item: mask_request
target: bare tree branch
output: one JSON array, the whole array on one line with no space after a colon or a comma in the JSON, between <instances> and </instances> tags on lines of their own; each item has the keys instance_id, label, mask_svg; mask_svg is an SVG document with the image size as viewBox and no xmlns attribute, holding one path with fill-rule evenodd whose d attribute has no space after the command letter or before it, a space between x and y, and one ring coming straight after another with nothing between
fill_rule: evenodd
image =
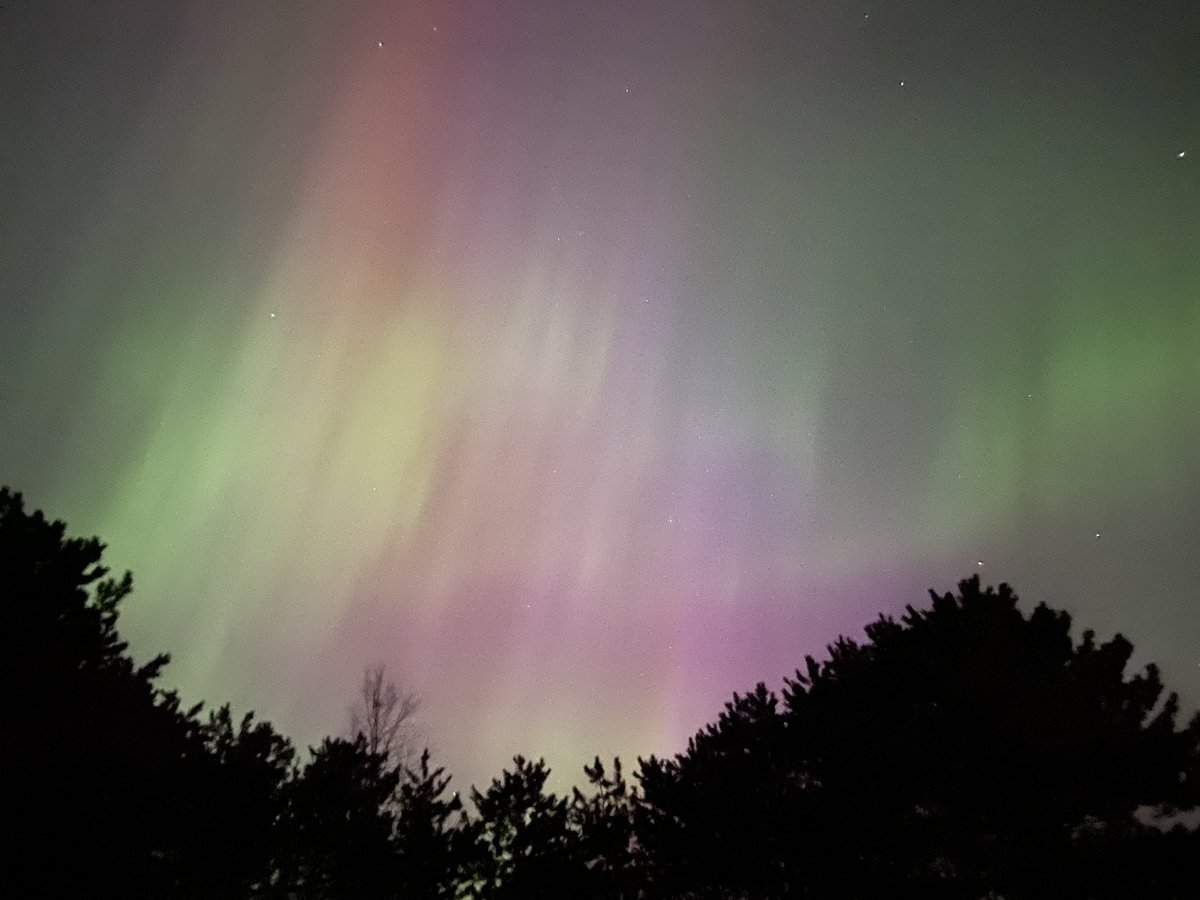
<instances>
[{"instance_id":1,"label":"bare tree branch","mask_svg":"<svg viewBox=\"0 0 1200 900\"><path fill-rule=\"evenodd\" d=\"M370 752L384 754L391 765L408 765L414 757L415 736L413 728L413 720L420 705L419 698L413 693L401 690L387 672L385 665L381 663L365 668L358 698L350 708L350 735L354 738L362 735Z\"/></svg>"}]
</instances>

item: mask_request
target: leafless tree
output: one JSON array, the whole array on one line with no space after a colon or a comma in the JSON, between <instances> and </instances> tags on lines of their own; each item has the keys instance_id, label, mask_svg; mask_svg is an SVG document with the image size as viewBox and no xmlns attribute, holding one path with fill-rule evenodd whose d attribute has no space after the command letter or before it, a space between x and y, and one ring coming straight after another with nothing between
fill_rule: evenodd
<instances>
[{"instance_id":1,"label":"leafless tree","mask_svg":"<svg viewBox=\"0 0 1200 900\"><path fill-rule=\"evenodd\" d=\"M413 720L420 704L417 695L401 690L389 675L383 663L370 666L364 670L359 696L350 709L350 737L363 736L371 752L384 754L391 765L408 765L414 757L415 735L413 728Z\"/></svg>"}]
</instances>

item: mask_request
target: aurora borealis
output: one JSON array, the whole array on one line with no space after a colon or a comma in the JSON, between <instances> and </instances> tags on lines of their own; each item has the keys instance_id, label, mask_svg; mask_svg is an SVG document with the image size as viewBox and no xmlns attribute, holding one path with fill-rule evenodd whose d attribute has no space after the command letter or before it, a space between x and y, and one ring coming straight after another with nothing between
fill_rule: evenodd
<instances>
[{"instance_id":1,"label":"aurora borealis","mask_svg":"<svg viewBox=\"0 0 1200 900\"><path fill-rule=\"evenodd\" d=\"M778 680L837 636L973 573L1068 610L1103 636L1120 629L1195 709L1200 691L1200 4L1181 0L1127 4L656 0L652 2L299 0L229 3L43 1L0 9L0 478L77 532L102 536L111 565L136 575L122 628L138 658L169 650L168 682L185 696L253 708L303 744L342 729L363 666L381 660L424 700L419 727L460 786L487 781L515 753L544 756L567 781L594 755L672 753L736 690Z\"/></svg>"}]
</instances>

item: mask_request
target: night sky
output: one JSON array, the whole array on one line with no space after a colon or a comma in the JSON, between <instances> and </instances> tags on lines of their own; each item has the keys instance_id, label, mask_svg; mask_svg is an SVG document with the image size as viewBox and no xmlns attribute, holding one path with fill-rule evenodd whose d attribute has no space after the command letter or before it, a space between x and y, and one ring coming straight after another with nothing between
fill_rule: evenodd
<instances>
[{"instance_id":1,"label":"night sky","mask_svg":"<svg viewBox=\"0 0 1200 900\"><path fill-rule=\"evenodd\" d=\"M364 666L381 660L424 701L418 726L460 789L495 776L514 753L546 757L563 785L594 755L672 753L736 691L780 679L836 637L974 573L1069 611L1103 638L1121 630L1194 710L1200 694L1200 2L946 2L264 0L229 2L27 0L0 10L0 479L79 533L105 538L110 565L136 574L121 624L137 659L172 653L164 684L199 699L253 708L303 745L342 730Z\"/></svg>"}]
</instances>

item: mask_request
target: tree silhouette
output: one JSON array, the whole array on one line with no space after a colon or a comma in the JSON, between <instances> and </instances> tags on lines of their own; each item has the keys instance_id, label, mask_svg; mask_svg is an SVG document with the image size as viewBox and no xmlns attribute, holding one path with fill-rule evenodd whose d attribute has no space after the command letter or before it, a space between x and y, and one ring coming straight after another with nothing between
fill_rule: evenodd
<instances>
[{"instance_id":1,"label":"tree silhouette","mask_svg":"<svg viewBox=\"0 0 1200 900\"><path fill-rule=\"evenodd\" d=\"M281 825L283 850L278 864L279 884L289 893L313 900L370 900L393 897L398 879L391 806L399 780L399 772L388 767L383 754L369 752L362 736L353 741L327 737L287 789L287 808Z\"/></svg>"},{"instance_id":2,"label":"tree silhouette","mask_svg":"<svg viewBox=\"0 0 1200 900\"><path fill-rule=\"evenodd\" d=\"M532 763L521 756L515 756L513 769L504 771L483 794L472 788L472 801L479 813L480 840L484 853L470 877L477 896L507 900L562 897L565 888L570 885L574 896L586 896L577 890L586 875L578 833L569 826L569 800L544 791L549 770L542 759Z\"/></svg>"},{"instance_id":3,"label":"tree silhouette","mask_svg":"<svg viewBox=\"0 0 1200 900\"><path fill-rule=\"evenodd\" d=\"M292 745L266 722L255 722L252 712L245 714L236 726L227 704L211 713L207 721L196 729L201 751L196 754L189 783L193 788L187 819L192 824L189 845L205 850L194 857L191 868L181 872L181 880L196 898L224 896L250 897L270 895L280 876L276 866L279 858L278 825L286 810L287 791L295 754Z\"/></svg>"},{"instance_id":4,"label":"tree silhouette","mask_svg":"<svg viewBox=\"0 0 1200 900\"><path fill-rule=\"evenodd\" d=\"M868 627L865 645L843 638L830 647L827 662L809 659L783 691L783 710L765 686L728 704L719 721L695 736L685 753L671 761L645 760L639 773L644 796L638 837L654 860L649 875L670 889L699 896L780 896L883 897L916 891L923 896L1085 897L1116 896L1095 865L1098 855L1169 858L1167 838L1138 819L1139 809L1164 813L1193 808L1197 803L1200 715L1182 730L1176 728L1177 697L1161 700L1162 686L1154 665L1126 679L1124 671L1133 647L1121 635L1099 646L1090 631L1072 643L1069 616L1040 604L1028 618L1017 609L1017 596L1005 585L984 591L974 577L961 583L959 596L933 594L932 610L908 609L899 623L884 616ZM1125 875L1125 887L1143 896L1185 896L1175 873L1158 871ZM1170 846L1185 846L1195 836L1179 831Z\"/></svg>"},{"instance_id":5,"label":"tree silhouette","mask_svg":"<svg viewBox=\"0 0 1200 900\"><path fill-rule=\"evenodd\" d=\"M6 880L12 884L34 884L48 896L71 887L81 871L91 872L91 891L97 895L158 896L174 888L174 865L189 849L185 844L188 824L181 814L194 723L173 694L160 692L154 684L168 658L161 654L140 667L130 657L116 627L119 605L132 589L131 575L111 580L101 562L103 546L97 539L67 538L63 522L48 522L40 512L26 513L21 495L0 487L0 578L4 627L0 632L0 677L4 686L0 736L0 788L9 837L3 844Z\"/></svg>"},{"instance_id":6,"label":"tree silhouette","mask_svg":"<svg viewBox=\"0 0 1200 900\"><path fill-rule=\"evenodd\" d=\"M762 685L746 696L736 694L715 723L691 739L685 753L672 760L641 759L637 775L642 791L636 810L636 837L641 853L641 876L656 897L734 898L792 896L801 882L797 869L812 874L804 858L818 848L820 823L814 819L810 782L787 740L787 723L778 710L778 699Z\"/></svg>"},{"instance_id":7,"label":"tree silhouette","mask_svg":"<svg viewBox=\"0 0 1200 900\"><path fill-rule=\"evenodd\" d=\"M441 768L432 768L427 748L414 766L405 769L397 794L398 813L395 829L396 846L400 857L399 896L415 900L454 897L457 884L467 878L480 859L479 825L468 821L457 793L446 794L451 777Z\"/></svg>"},{"instance_id":8,"label":"tree silhouette","mask_svg":"<svg viewBox=\"0 0 1200 900\"><path fill-rule=\"evenodd\" d=\"M574 787L569 812L570 823L579 836L581 859L587 871L586 885L582 885L578 895L599 898L639 897L639 881L634 830L638 796L636 791L627 784L619 758L613 760L610 773L597 756L592 764L583 766L591 791L589 795Z\"/></svg>"},{"instance_id":9,"label":"tree silhouette","mask_svg":"<svg viewBox=\"0 0 1200 900\"><path fill-rule=\"evenodd\" d=\"M733 699L675 758L639 760L636 789L627 783L619 760L584 766L590 788L562 798L546 791L547 765L520 757L483 792L471 790L475 814L470 816L428 754L398 766L404 726L415 707L377 667L366 672L354 740L326 739L298 769L292 745L268 724L221 706L206 716L155 685L168 658L135 664L116 626L120 605L132 589L131 577L108 578L99 541L72 538L6 488L0 490L0 679L0 801L6 836L0 847L6 885L25 886L27 896L71 896L82 875L89 896L194 900L219 896L297 900L591 898L595 900L744 900L770 898L1193 898L1200 879L1200 830L1166 826L1170 817L1200 807L1200 713L1178 728L1179 699L1165 692L1155 665L1126 675L1133 648L1121 635L1099 644L1090 630L1073 640L1069 615L1040 605L1026 616L1008 586L982 589L976 577L960 583L958 595L933 593L931 607L869 624L865 643L838 638L822 663L810 657L778 695L762 685Z\"/></svg>"},{"instance_id":10,"label":"tree silhouette","mask_svg":"<svg viewBox=\"0 0 1200 900\"><path fill-rule=\"evenodd\" d=\"M413 736L411 732L412 720L421 704L415 694L401 690L388 674L384 664L376 664L364 670L359 696L350 709L350 737L364 736L368 752L383 754L393 766L405 766L413 761Z\"/></svg>"}]
</instances>

